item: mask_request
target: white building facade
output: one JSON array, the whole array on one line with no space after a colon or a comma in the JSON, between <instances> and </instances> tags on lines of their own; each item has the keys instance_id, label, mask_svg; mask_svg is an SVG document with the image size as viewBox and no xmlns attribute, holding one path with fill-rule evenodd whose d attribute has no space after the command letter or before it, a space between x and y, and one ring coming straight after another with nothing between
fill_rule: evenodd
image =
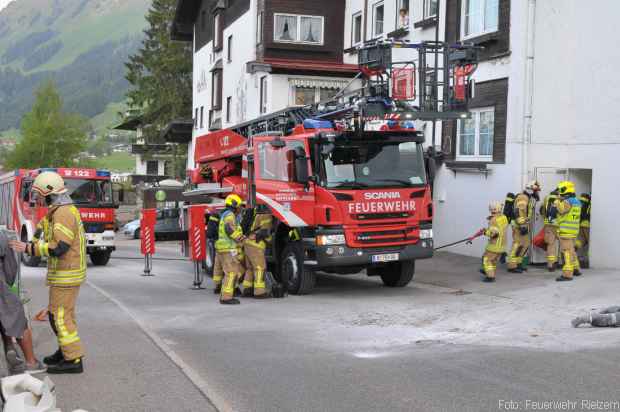
<instances>
[{"instance_id":1,"label":"white building facade","mask_svg":"<svg viewBox=\"0 0 620 412\"><path fill-rule=\"evenodd\" d=\"M474 97L471 102L472 119L442 122L435 145L445 154L445 161L438 172L434 189L435 209L434 226L436 244L441 245L467 237L485 225L488 205L493 200L503 200L508 192L520 192L528 180L537 179L543 184L543 194L549 193L561 180L570 179L576 182L578 193L592 193L591 265L597 268L620 267L620 256L614 252L611 215L620 195L614 188L615 163L620 153L620 137L614 126L619 110L620 80L612 73L620 60L620 51L615 45L614 27L616 18L620 13L620 3L609 0L603 0L594 8L587 2L576 0L443 0L439 1L347 0L345 31L345 61L353 63L356 58L354 47L364 41L383 36L418 42L435 38L435 14L439 13L439 38L450 43L466 41L483 47L475 74ZM471 245L454 246L450 251L473 256L482 255L484 241L478 241ZM426 132L427 144L431 144L431 126L418 123L417 128ZM541 254L534 252L532 261L541 261ZM536 228L543 222L537 217Z\"/></svg>"}]
</instances>

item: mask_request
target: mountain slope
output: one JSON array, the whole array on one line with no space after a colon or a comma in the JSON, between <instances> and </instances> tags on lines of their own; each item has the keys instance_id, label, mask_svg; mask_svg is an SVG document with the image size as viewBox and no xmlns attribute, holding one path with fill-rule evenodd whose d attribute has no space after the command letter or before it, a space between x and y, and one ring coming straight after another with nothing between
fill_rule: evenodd
<instances>
[{"instance_id":1,"label":"mountain slope","mask_svg":"<svg viewBox=\"0 0 620 412\"><path fill-rule=\"evenodd\" d=\"M137 50L143 37L142 30L147 26L144 17L151 0L15 0L0 12L0 131L13 127L18 127L23 114L30 109L33 99L33 93L41 82L50 78L55 81L65 101L67 109L91 117L103 112L109 103L122 101L128 85L124 78L125 71L124 64L128 55Z\"/></svg>"}]
</instances>

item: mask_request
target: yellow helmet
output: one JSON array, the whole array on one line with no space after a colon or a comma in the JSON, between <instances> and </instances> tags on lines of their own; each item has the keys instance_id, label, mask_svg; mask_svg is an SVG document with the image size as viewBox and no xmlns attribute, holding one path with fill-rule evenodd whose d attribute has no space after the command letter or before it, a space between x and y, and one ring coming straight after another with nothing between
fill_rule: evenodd
<instances>
[{"instance_id":1,"label":"yellow helmet","mask_svg":"<svg viewBox=\"0 0 620 412\"><path fill-rule=\"evenodd\" d=\"M225 205L228 207L237 208L241 206L243 202L243 201L240 196L239 196L235 194L231 194L226 197L225 201Z\"/></svg>"},{"instance_id":2,"label":"yellow helmet","mask_svg":"<svg viewBox=\"0 0 620 412\"><path fill-rule=\"evenodd\" d=\"M503 205L501 202L497 201L494 201L489 204L489 212L492 214L497 214L502 213L503 209Z\"/></svg>"},{"instance_id":3,"label":"yellow helmet","mask_svg":"<svg viewBox=\"0 0 620 412\"><path fill-rule=\"evenodd\" d=\"M58 194L62 194L67 192L63 178L59 174L55 172L50 171L46 171L39 174L35 179L33 183L32 190L44 197L49 195Z\"/></svg>"},{"instance_id":4,"label":"yellow helmet","mask_svg":"<svg viewBox=\"0 0 620 412\"><path fill-rule=\"evenodd\" d=\"M558 184L558 192L560 195L573 194L575 193L575 186L573 182L569 181L563 181Z\"/></svg>"}]
</instances>

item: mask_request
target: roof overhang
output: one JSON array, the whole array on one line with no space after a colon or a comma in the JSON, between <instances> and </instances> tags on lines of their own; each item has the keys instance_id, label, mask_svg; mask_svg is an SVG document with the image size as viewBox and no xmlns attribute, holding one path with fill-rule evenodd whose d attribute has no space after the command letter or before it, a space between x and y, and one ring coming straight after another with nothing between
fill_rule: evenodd
<instances>
[{"instance_id":1,"label":"roof overhang","mask_svg":"<svg viewBox=\"0 0 620 412\"><path fill-rule=\"evenodd\" d=\"M183 144L191 142L192 138L193 126L193 120L176 120L169 123L160 135L166 142L173 143L179 143Z\"/></svg>"},{"instance_id":2,"label":"roof overhang","mask_svg":"<svg viewBox=\"0 0 620 412\"><path fill-rule=\"evenodd\" d=\"M189 42L193 41L194 28L194 24L196 20L201 3L201 0L177 0L177 2L174 19L171 25L170 34L172 40Z\"/></svg>"},{"instance_id":3,"label":"roof overhang","mask_svg":"<svg viewBox=\"0 0 620 412\"><path fill-rule=\"evenodd\" d=\"M359 73L359 69L357 65L347 64L336 62L309 60L301 60L281 59L267 58L262 61L251 62L247 64L247 73L263 72L267 72L275 74L321 75L319 76L342 77L353 78Z\"/></svg>"}]
</instances>

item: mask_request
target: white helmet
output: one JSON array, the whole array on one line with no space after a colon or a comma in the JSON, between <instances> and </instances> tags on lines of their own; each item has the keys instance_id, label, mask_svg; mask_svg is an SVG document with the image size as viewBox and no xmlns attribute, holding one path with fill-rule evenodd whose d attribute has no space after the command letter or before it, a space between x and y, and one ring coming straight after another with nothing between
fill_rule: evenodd
<instances>
[{"instance_id":1,"label":"white helmet","mask_svg":"<svg viewBox=\"0 0 620 412\"><path fill-rule=\"evenodd\" d=\"M492 214L497 214L502 213L503 209L503 205L502 202L496 201L494 201L489 204L489 212Z\"/></svg>"},{"instance_id":2,"label":"white helmet","mask_svg":"<svg viewBox=\"0 0 620 412\"><path fill-rule=\"evenodd\" d=\"M49 171L45 171L38 175L35 179L32 188L33 191L44 197L51 195L55 195L62 194L67 192L63 178L57 173Z\"/></svg>"}]
</instances>

